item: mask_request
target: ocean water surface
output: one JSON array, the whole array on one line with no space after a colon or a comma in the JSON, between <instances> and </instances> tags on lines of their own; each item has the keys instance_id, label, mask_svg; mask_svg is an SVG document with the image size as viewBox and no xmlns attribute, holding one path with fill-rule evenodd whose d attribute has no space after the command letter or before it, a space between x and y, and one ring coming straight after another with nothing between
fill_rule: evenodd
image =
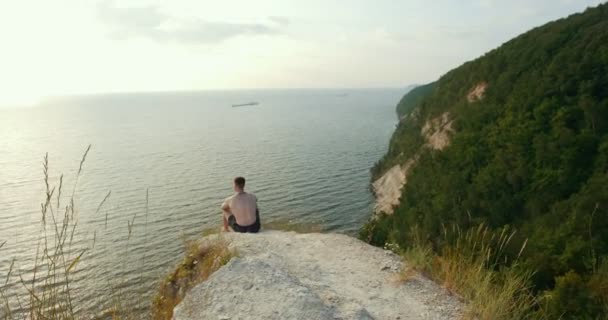
<instances>
[{"instance_id":1,"label":"ocean water surface","mask_svg":"<svg viewBox=\"0 0 608 320\"><path fill-rule=\"evenodd\" d=\"M98 314L112 304L107 298L116 287L125 291L123 304L142 313L146 306L141 301L150 301L160 280L182 257L183 239L198 237L204 229L217 228L222 224L219 205L231 192L231 179L239 174L247 178L247 190L258 195L263 222L280 221L321 225L325 231L355 233L370 215L374 200L369 190L369 169L384 153L396 122L395 105L404 93L404 89L371 89L367 90L262 90L98 95L51 99L34 108L0 109L0 243L7 242L0 250L0 286L14 259L14 273L26 278L31 277L33 261L41 234L41 204L44 200L43 158L48 151L51 184L56 185L63 173L63 200L74 191L77 225L74 246L88 249L76 267L73 286L77 308L87 314ZM83 153L90 143L91 147L78 182L74 180ZM9 293L21 290L18 276L13 276L4 290ZM233 108L232 104L257 101L259 105ZM110 196L99 210L99 205L110 191ZM133 228L129 237L129 225L132 220Z\"/></svg>"}]
</instances>

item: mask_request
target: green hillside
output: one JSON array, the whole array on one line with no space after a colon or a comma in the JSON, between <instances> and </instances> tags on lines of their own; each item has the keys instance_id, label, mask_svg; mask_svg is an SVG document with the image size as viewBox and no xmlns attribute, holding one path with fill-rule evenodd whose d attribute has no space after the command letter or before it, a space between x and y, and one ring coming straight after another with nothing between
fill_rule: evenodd
<instances>
[{"instance_id":1,"label":"green hillside","mask_svg":"<svg viewBox=\"0 0 608 320\"><path fill-rule=\"evenodd\" d=\"M415 108L421 101L425 97L435 88L435 82L424 85L418 86L414 88L406 95L400 101L397 106L397 111L398 115L402 116L407 114Z\"/></svg>"},{"instance_id":2,"label":"green hillside","mask_svg":"<svg viewBox=\"0 0 608 320\"><path fill-rule=\"evenodd\" d=\"M375 179L391 167L417 157L416 165L408 173L400 204L392 215L373 220L362 230L362 237L377 245L395 243L407 249L414 227L439 249L443 227L453 224L465 229L484 223L494 229L510 226L518 230L510 254L514 256L527 238L527 244L520 260L525 268L536 271L531 280L536 294L546 298L546 306L551 318L576 319L608 318L608 158L608 5L604 4L529 31L494 50L445 74L437 82L414 90L403 98L397 109L402 119L391 140L388 154L371 170ZM449 146L441 150L427 147L428 139L421 133L424 126L445 114L451 122Z\"/></svg>"}]
</instances>

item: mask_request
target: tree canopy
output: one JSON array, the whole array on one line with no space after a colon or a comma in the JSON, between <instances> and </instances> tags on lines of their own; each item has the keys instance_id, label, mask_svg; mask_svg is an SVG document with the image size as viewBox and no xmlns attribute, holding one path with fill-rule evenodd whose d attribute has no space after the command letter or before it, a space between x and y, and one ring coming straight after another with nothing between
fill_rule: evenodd
<instances>
[{"instance_id":1,"label":"tree canopy","mask_svg":"<svg viewBox=\"0 0 608 320\"><path fill-rule=\"evenodd\" d=\"M397 111L401 120L391 140L388 152L371 171L375 179L392 166L417 156L417 163L409 173L400 202L394 213L371 221L363 230L372 243L382 245L389 240L407 248L409 232L414 225L433 241L438 242L444 225L453 224L466 228L482 223L494 228L510 226L518 230L516 242L528 241L521 260L525 267L535 271L533 282L536 292L550 297L549 313L555 317L586 319L604 318L608 306L608 3L531 30L496 49L447 73L436 82L413 90L400 101ZM427 148L421 131L426 122L448 112L453 122L449 146L441 151ZM480 84L487 85L482 97L473 100L468 95Z\"/></svg>"}]
</instances>

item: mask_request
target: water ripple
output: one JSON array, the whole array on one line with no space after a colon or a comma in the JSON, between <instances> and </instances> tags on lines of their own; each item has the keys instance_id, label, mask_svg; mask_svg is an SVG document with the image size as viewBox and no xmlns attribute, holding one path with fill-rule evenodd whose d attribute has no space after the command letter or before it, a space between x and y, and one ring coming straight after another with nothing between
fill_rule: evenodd
<instances>
[{"instance_id":1,"label":"water ripple","mask_svg":"<svg viewBox=\"0 0 608 320\"><path fill-rule=\"evenodd\" d=\"M355 232L370 213L372 199L369 190L369 167L383 154L395 123L394 106L402 94L401 90L349 90L350 99L335 98L344 91L285 90L267 91L116 95L70 98L35 109L0 111L0 222L0 243L8 240L0 255L0 274L6 274L13 258L26 284L31 284L36 247L41 236L40 204L44 199L41 162L45 152L49 151L51 187L57 183L60 173L64 173L64 186L57 218L61 217L74 185L74 178L85 146L93 144L75 192L75 214L78 224L72 247L67 252L69 261L88 248L72 274L78 308L89 314L96 314L109 307L110 299L99 299L115 290L125 290L125 306L141 311L140 299L149 300L161 277L177 263L183 253L183 239L199 236L204 229L221 225L220 204L231 192L231 179L241 174L248 178L248 189L258 196L264 221L284 219L310 223L323 223L326 229L341 232ZM233 103L253 99L262 102L256 109L236 111L229 107ZM13 293L23 289L17 277L13 277L5 290ZM98 211L99 205L109 190L112 194ZM146 188L150 196L146 205Z\"/></svg>"}]
</instances>

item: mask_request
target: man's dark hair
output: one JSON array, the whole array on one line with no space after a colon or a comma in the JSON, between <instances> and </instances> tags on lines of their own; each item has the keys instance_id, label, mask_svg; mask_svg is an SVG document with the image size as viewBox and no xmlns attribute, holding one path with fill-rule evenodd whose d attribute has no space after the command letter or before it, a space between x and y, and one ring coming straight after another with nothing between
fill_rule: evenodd
<instances>
[{"instance_id":1,"label":"man's dark hair","mask_svg":"<svg viewBox=\"0 0 608 320\"><path fill-rule=\"evenodd\" d=\"M236 177L234 180L235 185L241 188L244 188L245 186L245 182L246 182L244 177Z\"/></svg>"}]
</instances>

